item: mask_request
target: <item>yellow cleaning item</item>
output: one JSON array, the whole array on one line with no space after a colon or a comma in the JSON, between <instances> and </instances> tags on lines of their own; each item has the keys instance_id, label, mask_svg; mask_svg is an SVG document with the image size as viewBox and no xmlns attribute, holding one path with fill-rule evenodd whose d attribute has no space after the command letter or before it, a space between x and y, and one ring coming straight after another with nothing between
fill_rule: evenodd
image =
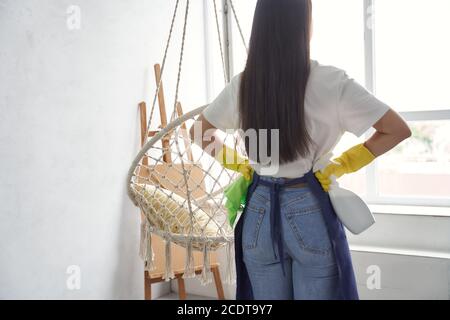
<instances>
[{"instance_id":1,"label":"yellow cleaning item","mask_svg":"<svg viewBox=\"0 0 450 320\"><path fill-rule=\"evenodd\" d=\"M249 164L249 160L242 157L238 154L236 150L230 148L225 145L223 146L216 155L216 160L220 163L226 168L230 170L238 172L242 174L246 180L250 180L252 177L252 168Z\"/></svg>"},{"instance_id":2,"label":"yellow cleaning item","mask_svg":"<svg viewBox=\"0 0 450 320\"><path fill-rule=\"evenodd\" d=\"M329 192L331 181L330 176L338 178L345 174L355 172L368 165L376 158L362 143L355 146L346 151L339 157L332 160L332 163L327 166L322 170L315 172L315 175L321 184L325 191Z\"/></svg>"}]
</instances>

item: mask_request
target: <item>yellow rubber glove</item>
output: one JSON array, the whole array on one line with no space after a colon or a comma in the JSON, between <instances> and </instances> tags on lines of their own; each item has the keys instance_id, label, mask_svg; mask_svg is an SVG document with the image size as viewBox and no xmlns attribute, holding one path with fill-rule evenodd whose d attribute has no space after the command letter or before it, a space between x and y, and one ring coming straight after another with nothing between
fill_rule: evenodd
<instances>
[{"instance_id":1,"label":"yellow rubber glove","mask_svg":"<svg viewBox=\"0 0 450 320\"><path fill-rule=\"evenodd\" d=\"M223 144L223 148L216 154L216 160L220 163L226 168L240 173L243 175L246 180L250 180L252 177L253 168L249 165L249 161L238 154L236 150L230 148Z\"/></svg>"},{"instance_id":2,"label":"yellow rubber glove","mask_svg":"<svg viewBox=\"0 0 450 320\"><path fill-rule=\"evenodd\" d=\"M338 178L345 174L355 172L368 165L376 158L363 144L360 144L355 146L344 152L341 156L331 161L334 162L330 164L322 170L315 173L315 175L321 184L324 190L328 192L330 187L331 181L330 176L332 175Z\"/></svg>"}]
</instances>

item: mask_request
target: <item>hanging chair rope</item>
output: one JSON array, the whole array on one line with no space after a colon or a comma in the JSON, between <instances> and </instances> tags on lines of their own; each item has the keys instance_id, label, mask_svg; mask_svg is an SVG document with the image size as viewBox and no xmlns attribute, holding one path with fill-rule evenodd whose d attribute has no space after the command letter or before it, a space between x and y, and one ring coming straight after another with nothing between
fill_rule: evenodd
<instances>
[{"instance_id":1,"label":"hanging chair rope","mask_svg":"<svg viewBox=\"0 0 450 320\"><path fill-rule=\"evenodd\" d=\"M136 199L137 194L135 189L136 179L139 175L135 173L137 168L147 167L142 164L142 158L147 157L157 163L163 163L162 156L154 157L148 154L148 151L152 149L156 143L162 140L166 136L181 126L181 124L190 119L192 119L203 111L206 106L202 106L186 114L170 123L162 130L149 140L143 147L135 158L129 170L127 179L128 183L128 193L131 199ZM209 177L215 181L212 185L218 185L219 189L212 193L207 194L195 201L195 205L199 206L204 202L214 197L219 194L223 197L223 188L218 181L219 178ZM224 242L232 240L232 234L222 235L224 234L216 236L208 236L208 238L215 242ZM165 230L158 230L152 227L152 232L157 234L165 238L167 238L169 232ZM188 234L179 234L175 235L171 235L171 239L179 241L185 239L186 236L191 236ZM192 235L192 238L196 241L201 241L206 238L202 235ZM236 177L236 173L232 172L229 177L229 181ZM171 191L167 198L173 197L176 193ZM188 174L187 170L184 172L178 172L181 174ZM187 200L185 200L181 206L186 204ZM176 168L173 167L170 169L176 171ZM221 173L225 172L223 167ZM209 167L205 172L210 171ZM192 213L197 210L192 209ZM183 156L185 153L181 153Z\"/></svg>"},{"instance_id":2,"label":"hanging chair rope","mask_svg":"<svg viewBox=\"0 0 450 320\"><path fill-rule=\"evenodd\" d=\"M151 138L147 135L146 142L133 161L128 173L128 194L136 206L140 207L145 217L141 230L140 256L144 259L147 272L156 267L153 261L154 256L151 246L151 233L156 234L164 239L166 256L164 278L168 280L174 277L171 261L171 244L175 243L186 248L185 277L195 277L194 267L193 250L202 251L203 257L202 284L210 283L212 278L209 257L210 251L226 245L229 258L234 238L233 230L228 224L226 215L224 189L228 185L237 177L237 173L228 171L214 160L205 150L201 149L199 157L195 159L190 143L186 141L186 122L191 121L203 111L206 105L180 116L177 111L190 7L190 0L186 1L174 97L174 105L170 123ZM175 6L166 45L160 74L147 127L149 130L152 122L156 101L162 87L162 80L180 1L177 0ZM217 10L216 0L214 0L214 14L225 82L227 82L227 72ZM232 282L233 263L227 263L226 280ZM242 38L245 42L239 22L232 1L229 1Z\"/></svg>"},{"instance_id":3,"label":"hanging chair rope","mask_svg":"<svg viewBox=\"0 0 450 320\"><path fill-rule=\"evenodd\" d=\"M171 118L171 122L176 117L177 113L177 106L179 90L179 87L181 76L183 59L184 53L186 34L188 18L190 0L186 0L186 5L182 37L181 44L181 48L180 52L178 70L177 79L175 92L174 107L173 112Z\"/></svg>"},{"instance_id":4,"label":"hanging chair rope","mask_svg":"<svg viewBox=\"0 0 450 320\"><path fill-rule=\"evenodd\" d=\"M229 0L232 10L234 18L236 22L237 27L240 34L241 39L244 47L245 47L247 53L248 53L248 49L243 32L237 15L236 12L234 5L232 0Z\"/></svg>"},{"instance_id":5,"label":"hanging chair rope","mask_svg":"<svg viewBox=\"0 0 450 320\"><path fill-rule=\"evenodd\" d=\"M184 49L186 34L187 24L189 9L189 0L186 0L186 9L183 30L182 42L179 63L179 67L178 71L176 88L175 93L174 106L174 110L171 117L172 122L176 115L178 114L176 108L178 100L178 96L179 86L181 75L182 66ZM182 166L184 184L186 189L187 204L188 206L189 212L194 212L191 204L191 200L192 196L189 187L188 178L186 174L186 169L183 157L180 156L181 168ZM189 235L191 238L193 234L193 229L192 227L194 223L192 213L190 216ZM175 137L175 142L178 154L181 154L181 150L179 144L178 133ZM176 133L180 132L177 129Z\"/></svg>"},{"instance_id":6,"label":"hanging chair rope","mask_svg":"<svg viewBox=\"0 0 450 320\"><path fill-rule=\"evenodd\" d=\"M170 27L168 38L166 42L166 44L161 68L160 79L157 85L157 86L152 104L152 106L149 119L147 125L148 130L150 130L150 126L152 123L154 111L156 104L157 98L161 88L162 84L163 75L165 68L166 61L168 53L168 49L169 49L172 36L177 13L180 0L176 0L175 8L173 14Z\"/></svg>"}]
</instances>

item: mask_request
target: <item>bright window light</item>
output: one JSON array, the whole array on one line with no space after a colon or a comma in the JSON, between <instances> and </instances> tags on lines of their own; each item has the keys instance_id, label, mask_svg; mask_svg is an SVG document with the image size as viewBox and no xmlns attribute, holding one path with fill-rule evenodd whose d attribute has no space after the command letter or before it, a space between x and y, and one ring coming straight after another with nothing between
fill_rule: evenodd
<instances>
[{"instance_id":1,"label":"bright window light","mask_svg":"<svg viewBox=\"0 0 450 320\"><path fill-rule=\"evenodd\" d=\"M450 23L450 0L397 0L393 1L381 0L375 1L375 30L376 92L383 100L388 101L397 111L450 109L450 93L449 86L450 64L450 43L449 39Z\"/></svg>"}]
</instances>

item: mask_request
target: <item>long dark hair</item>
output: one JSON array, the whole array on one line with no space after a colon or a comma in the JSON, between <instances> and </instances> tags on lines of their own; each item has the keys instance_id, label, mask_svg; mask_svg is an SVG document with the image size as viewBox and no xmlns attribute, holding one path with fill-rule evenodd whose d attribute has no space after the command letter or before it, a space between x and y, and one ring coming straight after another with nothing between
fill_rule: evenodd
<instances>
[{"instance_id":1,"label":"long dark hair","mask_svg":"<svg viewBox=\"0 0 450 320\"><path fill-rule=\"evenodd\" d=\"M243 130L254 129L258 130L263 129L279 129L279 163L285 163L307 155L310 151L311 138L306 127L304 105L306 88L310 72L310 42L312 18L312 5L311 0L258 0L255 11L247 61L245 69L242 74L239 97L239 107L240 125ZM249 153L249 142L245 141L247 153ZM271 138L267 139L269 151ZM258 160L260 155L258 150Z\"/></svg>"}]
</instances>

